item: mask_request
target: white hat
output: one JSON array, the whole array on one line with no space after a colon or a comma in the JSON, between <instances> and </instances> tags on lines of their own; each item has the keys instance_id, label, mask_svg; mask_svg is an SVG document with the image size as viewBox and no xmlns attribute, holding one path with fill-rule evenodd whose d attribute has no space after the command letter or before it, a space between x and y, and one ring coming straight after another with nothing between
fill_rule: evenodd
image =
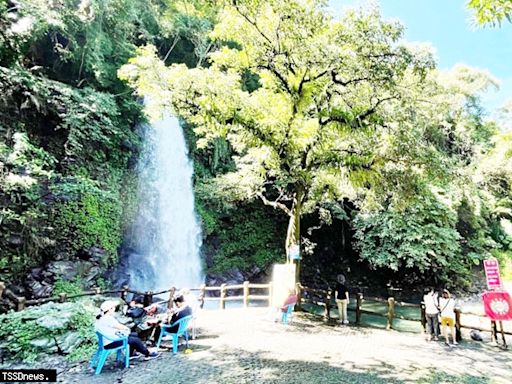
<instances>
[{"instance_id":1,"label":"white hat","mask_svg":"<svg viewBox=\"0 0 512 384\"><path fill-rule=\"evenodd\" d=\"M104 313L111 309L116 307L118 305L118 301L110 300L106 300L108 301L103 302L100 307L101 311Z\"/></svg>"}]
</instances>

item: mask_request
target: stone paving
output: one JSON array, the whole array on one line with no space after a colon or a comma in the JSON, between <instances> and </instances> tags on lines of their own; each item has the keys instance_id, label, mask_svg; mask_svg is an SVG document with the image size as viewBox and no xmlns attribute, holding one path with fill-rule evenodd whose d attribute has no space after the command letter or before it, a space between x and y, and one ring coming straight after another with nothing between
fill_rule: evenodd
<instances>
[{"instance_id":1,"label":"stone paving","mask_svg":"<svg viewBox=\"0 0 512 384\"><path fill-rule=\"evenodd\" d=\"M126 370L120 369L113 360L109 361L100 376L94 376L83 363L59 374L58 381L65 383L124 383L128 384L185 383L209 384L214 383L286 383L433 383L512 383L512 352L501 350L490 343L464 342L456 347L447 347L442 343L426 342L421 334L403 333L361 327L327 325L309 315L298 314L291 325L276 324L268 317L268 309L253 308L210 311L201 312L198 321L198 338L190 342L191 353L185 354L182 347L177 356L165 351L156 361L136 361Z\"/></svg>"}]
</instances>

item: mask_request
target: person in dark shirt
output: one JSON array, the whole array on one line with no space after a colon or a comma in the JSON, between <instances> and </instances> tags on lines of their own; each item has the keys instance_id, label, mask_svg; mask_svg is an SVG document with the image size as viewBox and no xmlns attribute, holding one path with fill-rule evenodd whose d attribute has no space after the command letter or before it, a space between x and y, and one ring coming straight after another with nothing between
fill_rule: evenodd
<instances>
[{"instance_id":1,"label":"person in dark shirt","mask_svg":"<svg viewBox=\"0 0 512 384\"><path fill-rule=\"evenodd\" d=\"M169 312L169 316L167 320L163 322L163 326L164 325L172 324L181 319L187 316L192 316L192 310L185 301L183 296L181 295L177 297L173 300L176 307ZM161 332L161 328L157 326L154 336L154 340L158 340ZM166 332L171 333L176 333L178 330L178 324L168 329Z\"/></svg>"},{"instance_id":2,"label":"person in dark shirt","mask_svg":"<svg viewBox=\"0 0 512 384\"><path fill-rule=\"evenodd\" d=\"M336 303L338 307L339 314L339 318L338 323L343 324L347 324L349 323L347 315L347 307L349 303L349 294L348 290L346 286L346 280L344 274L340 274L337 276L337 280L335 294Z\"/></svg>"}]
</instances>

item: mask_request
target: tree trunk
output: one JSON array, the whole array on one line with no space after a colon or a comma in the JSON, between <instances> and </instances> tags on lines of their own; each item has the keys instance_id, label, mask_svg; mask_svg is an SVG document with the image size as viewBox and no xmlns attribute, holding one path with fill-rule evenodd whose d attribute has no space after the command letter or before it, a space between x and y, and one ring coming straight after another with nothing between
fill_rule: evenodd
<instances>
[{"instance_id":1,"label":"tree trunk","mask_svg":"<svg viewBox=\"0 0 512 384\"><path fill-rule=\"evenodd\" d=\"M288 251L292 245L299 245L299 257L301 257L302 251L301 252L300 231L300 222L302 206L302 200L304 195L303 188L297 187L293 202L293 203L289 220L287 234L285 248L286 246L287 258L287 262L291 263L295 262L290 258ZM295 283L300 282L300 259L295 260L296 264L295 279Z\"/></svg>"}]
</instances>

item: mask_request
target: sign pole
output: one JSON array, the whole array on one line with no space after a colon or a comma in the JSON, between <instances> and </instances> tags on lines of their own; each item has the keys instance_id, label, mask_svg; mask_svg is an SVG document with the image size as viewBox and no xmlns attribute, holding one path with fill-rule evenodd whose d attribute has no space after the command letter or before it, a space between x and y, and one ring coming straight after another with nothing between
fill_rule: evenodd
<instances>
[{"instance_id":1,"label":"sign pole","mask_svg":"<svg viewBox=\"0 0 512 384\"><path fill-rule=\"evenodd\" d=\"M508 347L505 338L504 330L503 326L503 322L501 320L499 321L501 336L502 336L502 340L504 349L507 349Z\"/></svg>"}]
</instances>

